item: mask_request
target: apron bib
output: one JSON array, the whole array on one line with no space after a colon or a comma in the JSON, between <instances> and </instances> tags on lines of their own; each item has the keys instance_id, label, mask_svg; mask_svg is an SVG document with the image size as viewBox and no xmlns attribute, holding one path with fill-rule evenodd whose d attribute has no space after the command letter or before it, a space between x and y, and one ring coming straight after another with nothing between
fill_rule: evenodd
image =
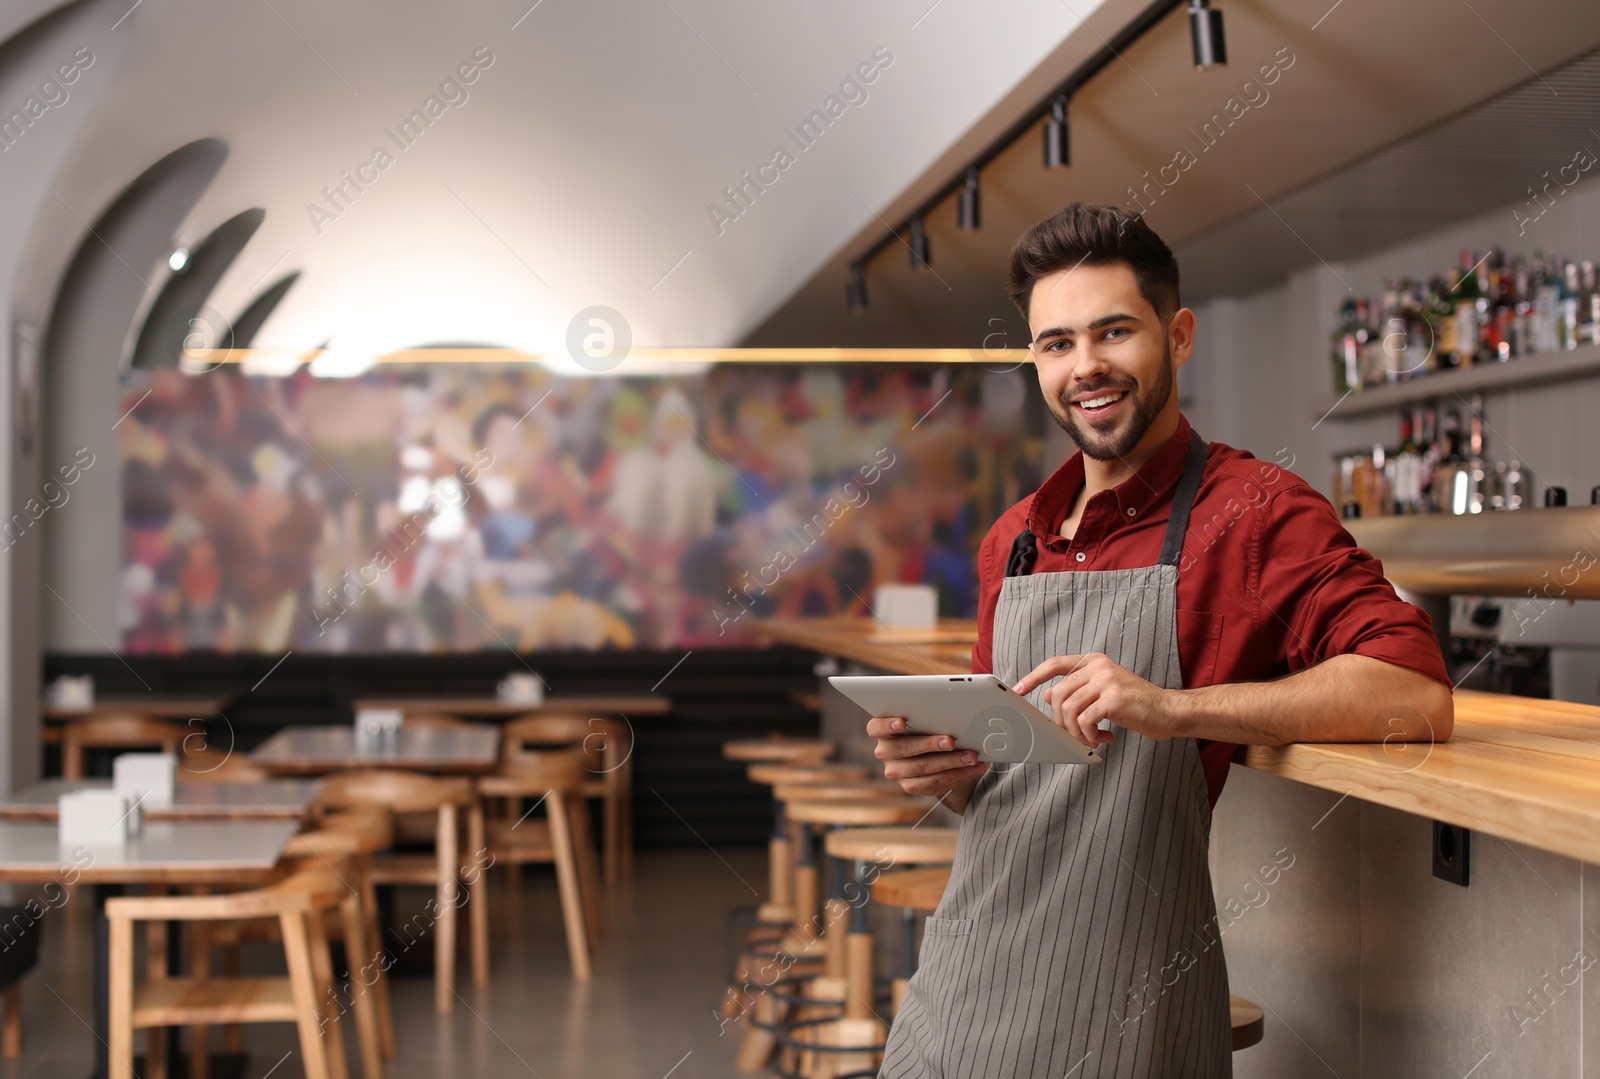
<instances>
[{"instance_id":1,"label":"apron bib","mask_svg":"<svg viewBox=\"0 0 1600 1079\"><path fill-rule=\"evenodd\" d=\"M1102 765L994 765L980 782L962 819L952 877L938 909L926 920L920 962L890 1033L880 1075L886 1079L1191 1079L1231 1077L1229 994L1207 861L1211 808L1197 744L1189 738L1149 739L1119 726ZM1054 656L1099 652L1160 687L1182 688L1176 626L1177 566L1207 448L1194 434L1157 565L1135 569L1031 574L1030 531L1017 537L992 627L994 674L1009 685ZM1028 696L1038 707L1051 680Z\"/></svg>"}]
</instances>

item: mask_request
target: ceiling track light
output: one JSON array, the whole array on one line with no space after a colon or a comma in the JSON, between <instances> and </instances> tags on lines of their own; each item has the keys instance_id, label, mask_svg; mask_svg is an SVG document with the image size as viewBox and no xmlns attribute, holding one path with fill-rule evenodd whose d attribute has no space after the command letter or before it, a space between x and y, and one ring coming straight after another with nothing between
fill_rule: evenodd
<instances>
[{"instance_id":1,"label":"ceiling track light","mask_svg":"<svg viewBox=\"0 0 1600 1079\"><path fill-rule=\"evenodd\" d=\"M1189 0L1188 14L1190 19L1194 62L1196 68L1201 70L1215 66L1226 66L1227 54L1222 12L1208 7L1208 0Z\"/></svg>"},{"instance_id":2,"label":"ceiling track light","mask_svg":"<svg viewBox=\"0 0 1600 1079\"><path fill-rule=\"evenodd\" d=\"M863 312L867 309L866 267L865 263L858 262L851 265L847 284L847 302L850 310L856 312Z\"/></svg>"},{"instance_id":3,"label":"ceiling track light","mask_svg":"<svg viewBox=\"0 0 1600 1079\"><path fill-rule=\"evenodd\" d=\"M1070 131L1068 117L1068 97L1064 94L1057 97L1052 105L1050 117L1046 120L1043 131L1044 145L1044 165L1048 168L1060 168L1070 166Z\"/></svg>"},{"instance_id":4,"label":"ceiling track light","mask_svg":"<svg viewBox=\"0 0 1600 1079\"><path fill-rule=\"evenodd\" d=\"M977 167L969 167L958 196L958 228L965 230L977 230L980 226L979 175Z\"/></svg>"},{"instance_id":5,"label":"ceiling track light","mask_svg":"<svg viewBox=\"0 0 1600 1079\"><path fill-rule=\"evenodd\" d=\"M914 270L931 268L928 237L926 233L923 216L919 213L910 219L909 228L909 243L911 255L911 265Z\"/></svg>"}]
</instances>

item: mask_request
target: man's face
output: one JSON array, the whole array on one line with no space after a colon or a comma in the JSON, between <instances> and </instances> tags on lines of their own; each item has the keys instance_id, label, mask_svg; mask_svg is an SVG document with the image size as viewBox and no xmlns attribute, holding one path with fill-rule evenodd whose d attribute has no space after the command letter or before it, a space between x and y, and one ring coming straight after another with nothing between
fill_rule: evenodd
<instances>
[{"instance_id":1,"label":"man's face","mask_svg":"<svg viewBox=\"0 0 1600 1079\"><path fill-rule=\"evenodd\" d=\"M1044 277L1036 283L1030 299L1029 323L1040 386L1051 415L1088 457L1103 461L1118 460L1133 451L1167 409L1176 412L1175 369L1187 360L1192 349L1193 313L1182 309L1164 326L1151 304L1142 296L1132 269L1121 263L1096 266L1082 265Z\"/></svg>"}]
</instances>

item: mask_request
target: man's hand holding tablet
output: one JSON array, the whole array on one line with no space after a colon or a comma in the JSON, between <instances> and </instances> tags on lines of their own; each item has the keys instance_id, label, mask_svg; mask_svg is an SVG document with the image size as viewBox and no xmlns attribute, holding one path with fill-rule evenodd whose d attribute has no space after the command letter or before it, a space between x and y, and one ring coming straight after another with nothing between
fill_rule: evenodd
<instances>
[{"instance_id":1,"label":"man's hand holding tablet","mask_svg":"<svg viewBox=\"0 0 1600 1079\"><path fill-rule=\"evenodd\" d=\"M908 732L905 719L898 717L874 717L867 723L867 734L877 740L875 756L884 763L885 777L897 783L909 794L942 797L944 805L959 813L963 812L978 782L990 766L978 761L977 754L970 750L955 750L955 739L949 735Z\"/></svg>"}]
</instances>

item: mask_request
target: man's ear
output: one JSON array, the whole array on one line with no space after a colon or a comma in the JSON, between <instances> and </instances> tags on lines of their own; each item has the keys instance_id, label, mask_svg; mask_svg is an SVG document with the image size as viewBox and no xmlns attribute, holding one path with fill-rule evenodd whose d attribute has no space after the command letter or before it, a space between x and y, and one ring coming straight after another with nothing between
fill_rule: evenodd
<instances>
[{"instance_id":1,"label":"man's ear","mask_svg":"<svg viewBox=\"0 0 1600 1079\"><path fill-rule=\"evenodd\" d=\"M1186 308L1181 308L1174 314L1167 327L1168 336L1175 367L1180 367L1188 361L1192 353L1196 329L1196 320L1193 310Z\"/></svg>"}]
</instances>

